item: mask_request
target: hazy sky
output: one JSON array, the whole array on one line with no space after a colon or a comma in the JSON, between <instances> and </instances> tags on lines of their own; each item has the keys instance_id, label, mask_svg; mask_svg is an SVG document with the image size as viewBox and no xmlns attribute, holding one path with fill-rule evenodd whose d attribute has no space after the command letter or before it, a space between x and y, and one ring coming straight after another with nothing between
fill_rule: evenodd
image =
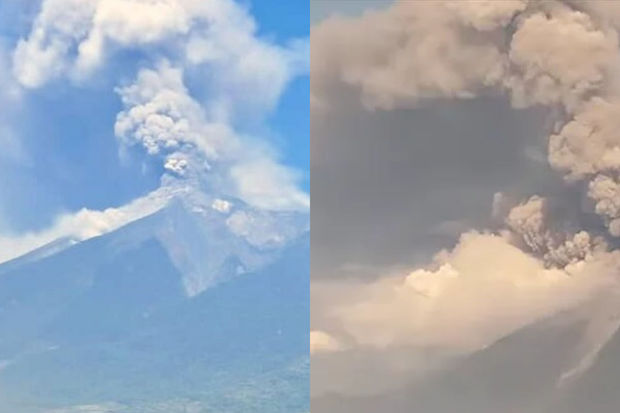
<instances>
[{"instance_id":1,"label":"hazy sky","mask_svg":"<svg viewBox=\"0 0 620 413\"><path fill-rule=\"evenodd\" d=\"M312 3L314 22L311 34L312 314L312 392L317 397L328 392L363 395L393 391L448 357L482 348L525 325L584 301L609 281L617 259L615 236L620 235L617 142L617 94L619 9L607 2L563 2L529 3L525 1L402 1L374 10L365 2Z\"/></svg>"}]
</instances>

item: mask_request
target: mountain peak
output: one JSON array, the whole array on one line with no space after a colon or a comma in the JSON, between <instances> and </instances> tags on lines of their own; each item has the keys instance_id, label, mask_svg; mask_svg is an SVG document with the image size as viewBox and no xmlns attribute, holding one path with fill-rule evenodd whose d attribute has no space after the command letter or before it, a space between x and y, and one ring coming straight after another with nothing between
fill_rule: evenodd
<instances>
[{"instance_id":1,"label":"mountain peak","mask_svg":"<svg viewBox=\"0 0 620 413\"><path fill-rule=\"evenodd\" d=\"M267 211L254 208L237 199L212 196L190 187L172 188L164 194L156 194L162 207L150 214L143 216L102 235L82 241L75 237L68 236L59 238L18 258L0 265L0 274L33 262L49 258L77 247L84 247L93 242L99 244L98 248L110 254L118 254L150 240L155 240L160 243L183 277L182 282L188 296L193 296L218 283L258 269L273 261L284 247L309 231L309 216L306 212L286 211Z\"/></svg>"},{"instance_id":2,"label":"mountain peak","mask_svg":"<svg viewBox=\"0 0 620 413\"><path fill-rule=\"evenodd\" d=\"M257 269L272 261L281 249L304 233L308 231L308 216L302 213L262 211L250 207L238 200L201 197L176 197L160 212L164 217L164 225L157 230L157 238L166 248L172 260L184 276L184 284L188 295L192 296L197 294L216 283Z\"/></svg>"}]
</instances>

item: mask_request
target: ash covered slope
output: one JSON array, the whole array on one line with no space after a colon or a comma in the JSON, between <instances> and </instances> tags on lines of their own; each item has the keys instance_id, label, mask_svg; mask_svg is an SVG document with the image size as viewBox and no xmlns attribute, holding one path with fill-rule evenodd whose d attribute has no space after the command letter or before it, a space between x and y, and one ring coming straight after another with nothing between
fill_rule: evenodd
<instances>
[{"instance_id":1,"label":"ash covered slope","mask_svg":"<svg viewBox=\"0 0 620 413\"><path fill-rule=\"evenodd\" d=\"M620 333L618 329L618 306L617 297L608 298L606 303L589 303L585 306L530 325L473 354L462 357L449 364L443 369L403 387L377 395L364 397L324 396L312 400L313 413L366 413L385 411L393 413L417 412L432 413L462 412L467 413L489 413L506 412L529 413L580 413L584 412L615 413L620 402L616 385L620 376Z\"/></svg>"},{"instance_id":2,"label":"ash covered slope","mask_svg":"<svg viewBox=\"0 0 620 413\"><path fill-rule=\"evenodd\" d=\"M239 204L225 214L185 199L173 201L162 210L111 233L72 246L48 256L6 263L0 269L0 410L28 413L70 406L119 404L110 411L127 412L157 411L155 406L163 405L172 413L194 406L202 411L235 412L254 411L258 405L263 412L302 412L308 410L309 239L305 214L264 215Z\"/></svg>"}]
</instances>

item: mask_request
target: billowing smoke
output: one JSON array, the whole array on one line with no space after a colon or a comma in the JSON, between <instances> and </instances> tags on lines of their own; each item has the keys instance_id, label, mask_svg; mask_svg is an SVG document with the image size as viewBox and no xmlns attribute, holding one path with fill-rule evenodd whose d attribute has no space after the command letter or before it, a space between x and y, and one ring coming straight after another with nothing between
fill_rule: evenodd
<instances>
[{"instance_id":1,"label":"billowing smoke","mask_svg":"<svg viewBox=\"0 0 620 413\"><path fill-rule=\"evenodd\" d=\"M581 261L591 257L597 252L607 251L607 244L603 236L590 234L588 231L559 227L566 222L554 222L556 216L553 212L548 200L534 195L528 200L512 208L505 219L505 223L508 228L515 244L543 259L547 266L565 267L569 264Z\"/></svg>"},{"instance_id":2,"label":"billowing smoke","mask_svg":"<svg viewBox=\"0 0 620 413\"><path fill-rule=\"evenodd\" d=\"M617 80L620 70L619 30L620 9L615 2L601 1L510 0L502 1L410 1L402 0L383 10L371 11L357 18L331 17L314 28L311 35L311 109L318 116L324 112L334 113L357 104L370 111L414 108L445 99L467 99L490 96L507 97L516 109L534 107L548 108L554 124L548 132L547 163L564 178L563 187L551 196L534 196L522 202L508 202L499 194L494 203L494 212L501 220L501 227L492 232L473 232L464 234L454 250L439 254L430 269L418 269L405 276L383 277L374 282L349 285L348 298L324 312L352 345L382 347L406 345L460 345L471 348L483 346L523 325L587 299L617 272L618 254L614 249L620 234L620 93ZM558 201L555 197L566 188L573 196Z\"/></svg>"},{"instance_id":3,"label":"billowing smoke","mask_svg":"<svg viewBox=\"0 0 620 413\"><path fill-rule=\"evenodd\" d=\"M447 0L439 2L398 2L387 10L370 12L357 19L332 18L315 28L312 34L312 93L313 110L336 110L331 103L345 89L358 95L368 109L391 109L425 104L429 99L456 98L464 99L487 94L507 94L516 108L540 105L555 108L557 125L548 138L548 161L552 167L563 174L568 182L575 184L582 182L591 201L590 209L602 217L612 235L620 236L620 192L617 188L620 170L620 90L615 79L620 72L616 9L611 2L574 2L513 0L468 2ZM516 215L527 211L521 206L509 221L509 227L524 236L529 248L546 255L549 260L565 264L567 259L553 256L561 250L573 250L594 242L578 231L572 241L562 234L561 240L533 220L517 223ZM608 3L613 10L608 17L604 12ZM523 224L530 228L514 228ZM531 231L544 232L534 236Z\"/></svg>"},{"instance_id":4,"label":"billowing smoke","mask_svg":"<svg viewBox=\"0 0 620 413\"><path fill-rule=\"evenodd\" d=\"M308 71L308 39L292 39L283 45L259 35L257 25L248 8L232 0L43 0L30 29L11 49L11 69L0 68L0 74L10 73L12 84L3 82L7 93L12 93L13 85L23 94L59 82L68 82L78 88L90 84L94 77L105 79L102 84L114 89L122 105L113 127L122 160L132 160L135 153L152 157L162 173L160 188L128 205L99 211L86 210L61 216L50 229L30 234L0 237L0 263L62 236L81 240L107 232L162 207L171 198L190 189L218 200L217 209L231 215L229 225L232 231L246 237L250 243L272 242L275 234L282 240L289 238L274 230L279 212L307 214L310 196L299 186L300 176L296 171L281 163L277 151L264 136L268 120L290 82ZM236 215L231 204L234 200L249 206L256 213ZM123 72L119 73L119 61L123 62Z\"/></svg>"},{"instance_id":5,"label":"billowing smoke","mask_svg":"<svg viewBox=\"0 0 620 413\"><path fill-rule=\"evenodd\" d=\"M116 89L126 109L117 115L115 134L125 148L139 144L148 154L161 158L167 174L171 177L200 181L207 179L210 189L228 196L234 196L261 208L276 210L305 210L309 205L308 195L296 187L296 176L289 169L277 163L268 150L246 139L238 133L231 124L207 112L189 93L183 81L183 70L178 67L172 67L168 61L162 61L156 69L141 69L134 83Z\"/></svg>"}]
</instances>

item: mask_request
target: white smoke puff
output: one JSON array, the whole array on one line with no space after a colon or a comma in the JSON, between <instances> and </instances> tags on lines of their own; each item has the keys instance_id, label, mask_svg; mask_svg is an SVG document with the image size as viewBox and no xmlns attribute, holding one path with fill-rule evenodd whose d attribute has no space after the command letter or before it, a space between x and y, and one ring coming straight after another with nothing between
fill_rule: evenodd
<instances>
[{"instance_id":1,"label":"white smoke puff","mask_svg":"<svg viewBox=\"0 0 620 413\"><path fill-rule=\"evenodd\" d=\"M174 155L168 157L164 165L165 169L174 173L181 176L185 175L187 169L189 164L187 159L182 156Z\"/></svg>"},{"instance_id":2,"label":"white smoke puff","mask_svg":"<svg viewBox=\"0 0 620 413\"><path fill-rule=\"evenodd\" d=\"M620 102L616 100L610 101L598 97L594 97L584 105L582 109L561 130L558 134L551 135L549 139L549 161L553 167L566 173L567 179L572 180L583 179L600 171L615 170L620 170L620 128Z\"/></svg>"},{"instance_id":3,"label":"white smoke puff","mask_svg":"<svg viewBox=\"0 0 620 413\"><path fill-rule=\"evenodd\" d=\"M511 39L509 56L517 71L507 83L512 90L514 102L518 105L563 103L569 109L577 106L587 94L600 88L617 59L618 41L614 31L604 32L596 28L588 15L578 11L556 8L551 16L539 12L524 19Z\"/></svg>"}]
</instances>

